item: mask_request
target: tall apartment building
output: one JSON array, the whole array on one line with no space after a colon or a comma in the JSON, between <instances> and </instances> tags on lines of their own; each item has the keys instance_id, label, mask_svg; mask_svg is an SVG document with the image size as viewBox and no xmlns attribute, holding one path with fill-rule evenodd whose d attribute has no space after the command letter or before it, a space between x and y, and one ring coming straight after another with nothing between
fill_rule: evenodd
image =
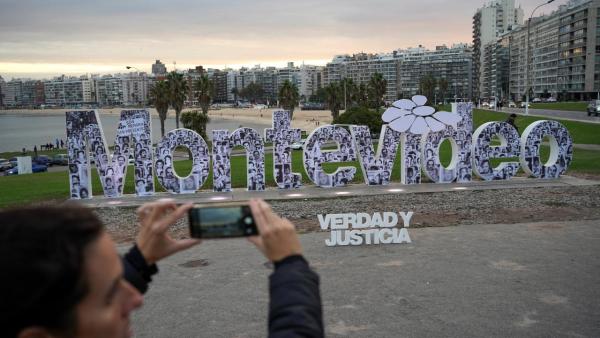
<instances>
[{"instance_id":1,"label":"tall apartment building","mask_svg":"<svg viewBox=\"0 0 600 338\"><path fill-rule=\"evenodd\" d=\"M161 75L165 75L167 74L167 70L165 64L163 64L160 60L156 60L154 64L152 66L152 74L159 76Z\"/></svg>"},{"instance_id":2,"label":"tall apartment building","mask_svg":"<svg viewBox=\"0 0 600 338\"><path fill-rule=\"evenodd\" d=\"M269 103L276 102L278 95L278 70L274 67L268 67L264 69L262 80L262 85L264 92L264 96L265 100Z\"/></svg>"},{"instance_id":3,"label":"tall apartment building","mask_svg":"<svg viewBox=\"0 0 600 338\"><path fill-rule=\"evenodd\" d=\"M5 98L7 87L5 80L0 75L0 107L3 107L5 104Z\"/></svg>"},{"instance_id":4,"label":"tall apartment building","mask_svg":"<svg viewBox=\"0 0 600 338\"><path fill-rule=\"evenodd\" d=\"M21 105L30 107L33 106L39 106L45 104L44 85L43 81L37 80L28 80L23 82L22 89L22 100Z\"/></svg>"},{"instance_id":5,"label":"tall apartment building","mask_svg":"<svg viewBox=\"0 0 600 338\"><path fill-rule=\"evenodd\" d=\"M63 75L44 82L44 93L46 104L61 106L74 106L92 103L94 102L92 92L93 85L91 80L85 76L79 77L67 77Z\"/></svg>"},{"instance_id":6,"label":"tall apartment building","mask_svg":"<svg viewBox=\"0 0 600 338\"><path fill-rule=\"evenodd\" d=\"M295 66L293 62L288 62L287 67L283 68L279 68L277 74L277 94L285 81L288 81L297 86L298 86L299 82L299 68Z\"/></svg>"},{"instance_id":7,"label":"tall apartment building","mask_svg":"<svg viewBox=\"0 0 600 338\"><path fill-rule=\"evenodd\" d=\"M125 98L124 83L123 79L121 77L110 75L104 75L104 76L94 79L95 87L96 99L97 103L101 106L117 106L126 104Z\"/></svg>"},{"instance_id":8,"label":"tall apartment building","mask_svg":"<svg viewBox=\"0 0 600 338\"><path fill-rule=\"evenodd\" d=\"M214 84L215 92L213 101L221 103L227 102L228 97L227 86L227 71L224 71L216 69L212 74L211 78Z\"/></svg>"},{"instance_id":9,"label":"tall apartment building","mask_svg":"<svg viewBox=\"0 0 600 338\"><path fill-rule=\"evenodd\" d=\"M591 0L585 1L580 0L568 2L549 15L536 18L530 22L529 37L529 58L527 54L527 26L521 27L509 33L510 43L510 94L512 100L522 100L526 93L528 81L530 89L530 94L534 97L543 97L552 96L559 99L576 100L586 100L592 97L596 97L600 87L600 0Z\"/></svg>"},{"instance_id":10,"label":"tall apartment building","mask_svg":"<svg viewBox=\"0 0 600 338\"><path fill-rule=\"evenodd\" d=\"M338 55L334 57L332 61L327 64L322 71L322 85L326 86L332 83L340 81L345 78L351 78L356 84L367 83L374 73L381 73L387 82L386 94L384 95L384 99L389 102L394 101L397 97L397 59L394 53L373 54L361 53L351 55Z\"/></svg>"},{"instance_id":11,"label":"tall apartment building","mask_svg":"<svg viewBox=\"0 0 600 338\"><path fill-rule=\"evenodd\" d=\"M469 100L473 94L473 52L471 48L465 44L457 44L449 48L445 46L439 46L434 50L427 50L422 47L396 51L395 56L397 63L397 70L396 97L401 97L408 98L420 92L419 89L420 80L426 75L431 75L438 80L445 79L448 84L447 92L442 94L438 85L435 92L446 97L437 97L437 100L448 99Z\"/></svg>"},{"instance_id":12,"label":"tall apartment building","mask_svg":"<svg viewBox=\"0 0 600 338\"><path fill-rule=\"evenodd\" d=\"M318 66L304 65L304 64L299 68L298 79L298 84L299 94L302 99L308 100L310 96L316 94L317 90L322 87L322 79L323 67Z\"/></svg>"},{"instance_id":13,"label":"tall apartment building","mask_svg":"<svg viewBox=\"0 0 600 338\"><path fill-rule=\"evenodd\" d=\"M509 95L510 54L510 39L508 35L504 35L494 42L485 45L482 67L482 75L480 98L484 99L505 101Z\"/></svg>"},{"instance_id":14,"label":"tall apartment building","mask_svg":"<svg viewBox=\"0 0 600 338\"><path fill-rule=\"evenodd\" d=\"M7 82L6 87L6 93L4 99L5 105L11 107L21 106L23 101L23 81L20 79L13 79Z\"/></svg>"},{"instance_id":15,"label":"tall apartment building","mask_svg":"<svg viewBox=\"0 0 600 338\"><path fill-rule=\"evenodd\" d=\"M478 9L473 17L473 40L474 80L474 97L480 97L483 91L483 67L486 45L490 43L495 43L498 36L523 23L523 10L520 8L515 8L514 0L495 0Z\"/></svg>"},{"instance_id":16,"label":"tall apartment building","mask_svg":"<svg viewBox=\"0 0 600 338\"><path fill-rule=\"evenodd\" d=\"M145 105L148 100L149 91L148 86L148 77L146 73L140 72L134 72L119 76L123 82L122 86L123 90L123 105Z\"/></svg>"}]
</instances>

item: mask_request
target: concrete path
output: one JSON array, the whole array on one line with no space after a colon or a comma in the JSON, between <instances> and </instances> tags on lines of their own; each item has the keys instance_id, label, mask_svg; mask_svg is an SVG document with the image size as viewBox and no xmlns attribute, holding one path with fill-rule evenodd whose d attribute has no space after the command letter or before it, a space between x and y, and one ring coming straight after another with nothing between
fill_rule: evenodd
<instances>
[{"instance_id":1,"label":"concrete path","mask_svg":"<svg viewBox=\"0 0 600 338\"><path fill-rule=\"evenodd\" d=\"M474 181L467 183L458 183L440 184L428 183L409 185L395 183L385 186L371 186L364 184L352 184L345 187L329 188L321 188L311 184L298 189L290 190L281 190L271 186L262 192L252 191L247 191L243 188L238 188L226 193L217 193L210 191L200 191L194 194L184 194L176 195L160 192L153 196L141 197L134 195L125 195L121 198L108 198L101 196L96 196L92 199L79 201L83 204L94 208L113 207L133 207L148 202L166 198L174 199L178 202L183 203L191 202L198 203L233 202L246 201L252 198L262 198L266 200L319 199L327 199L345 196L362 196L396 194L425 193L448 191L508 189L593 185L599 185L600 181L581 179L569 176L563 176L558 179L538 179L519 177L506 181ZM207 182L209 187L211 182Z\"/></svg>"},{"instance_id":2,"label":"concrete path","mask_svg":"<svg viewBox=\"0 0 600 338\"><path fill-rule=\"evenodd\" d=\"M546 117L566 120L573 121L585 122L590 123L600 123L600 117L592 116L588 116L587 112L575 111L554 110L540 109L529 109L529 115L539 117ZM507 108L505 107L500 111L510 113L514 113L520 115L524 115L526 111L522 108Z\"/></svg>"},{"instance_id":3,"label":"concrete path","mask_svg":"<svg viewBox=\"0 0 600 338\"><path fill-rule=\"evenodd\" d=\"M346 247L326 247L324 243L329 233L313 233L300 236L308 260L320 275L327 337L600 337L600 227L598 221L573 222L479 225L438 228L408 229L413 243ZM243 239L205 241L200 245L161 262L159 273L146 296L144 307L134 316L133 327L137 337L266 337L268 300L267 278L271 271L261 254Z\"/></svg>"}]
</instances>

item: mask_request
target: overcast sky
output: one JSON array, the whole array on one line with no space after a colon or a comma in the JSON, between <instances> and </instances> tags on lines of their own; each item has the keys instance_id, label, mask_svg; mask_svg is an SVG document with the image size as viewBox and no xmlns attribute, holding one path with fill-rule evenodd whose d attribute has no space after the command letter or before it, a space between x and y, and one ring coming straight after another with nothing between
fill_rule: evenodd
<instances>
[{"instance_id":1,"label":"overcast sky","mask_svg":"<svg viewBox=\"0 0 600 338\"><path fill-rule=\"evenodd\" d=\"M171 71L176 60L178 70L198 65L221 68L255 64L280 66L289 61L311 64L324 64L337 54L363 52L388 52L395 49L421 45L432 48L438 45L472 41L472 15L484 2L480 0L451 1L435 0L346 0L324 1L309 0L299 1L274 0L232 1L182 0L161 1L121 0L67 0L0 0L0 75L7 79L17 76L25 76L37 78L59 74L103 73L125 71L125 65L131 65L148 72L155 59L161 59ZM523 7L526 18L541 0L515 1ZM548 13L567 0L559 0L538 10L537 14Z\"/></svg>"}]
</instances>

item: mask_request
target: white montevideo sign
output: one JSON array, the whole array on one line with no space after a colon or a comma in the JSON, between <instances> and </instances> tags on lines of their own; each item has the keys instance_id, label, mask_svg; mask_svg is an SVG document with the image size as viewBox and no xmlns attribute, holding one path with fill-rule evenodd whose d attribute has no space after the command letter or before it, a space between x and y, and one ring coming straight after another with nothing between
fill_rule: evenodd
<instances>
[{"instance_id":1,"label":"white montevideo sign","mask_svg":"<svg viewBox=\"0 0 600 338\"><path fill-rule=\"evenodd\" d=\"M325 244L329 246L364 245L393 244L412 243L407 229L410 225L410 221L414 212L376 212L372 214L366 213L351 213L318 215L318 219L322 230L330 229L331 238L326 239ZM400 220L404 221L402 227L396 227Z\"/></svg>"}]
</instances>

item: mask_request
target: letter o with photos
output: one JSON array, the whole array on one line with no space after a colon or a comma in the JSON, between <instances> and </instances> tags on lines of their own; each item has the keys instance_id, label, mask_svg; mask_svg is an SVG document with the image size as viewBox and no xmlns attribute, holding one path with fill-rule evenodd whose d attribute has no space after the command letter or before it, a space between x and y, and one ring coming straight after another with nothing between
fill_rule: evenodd
<instances>
[{"instance_id":1,"label":"letter o with photos","mask_svg":"<svg viewBox=\"0 0 600 338\"><path fill-rule=\"evenodd\" d=\"M521 137L521 154L520 158L521 166L526 173L534 177L547 179L556 178L565 173L572 160L573 152L573 142L569 132L562 124L556 121L546 120L540 120L533 123L526 128ZM549 136L550 156L546 164L541 163L540 154L540 150L544 136Z\"/></svg>"},{"instance_id":2,"label":"letter o with photos","mask_svg":"<svg viewBox=\"0 0 600 338\"><path fill-rule=\"evenodd\" d=\"M208 175L209 163L208 147L203 138L196 131L185 129L175 129L168 132L158 143L156 149L156 162L161 161L163 164L163 171L156 171L159 182L166 191L176 194L194 193L202 186ZM190 174L185 177L178 176L173 167L173 152L177 146L182 146L186 147L190 150L192 157L192 169Z\"/></svg>"}]
</instances>

